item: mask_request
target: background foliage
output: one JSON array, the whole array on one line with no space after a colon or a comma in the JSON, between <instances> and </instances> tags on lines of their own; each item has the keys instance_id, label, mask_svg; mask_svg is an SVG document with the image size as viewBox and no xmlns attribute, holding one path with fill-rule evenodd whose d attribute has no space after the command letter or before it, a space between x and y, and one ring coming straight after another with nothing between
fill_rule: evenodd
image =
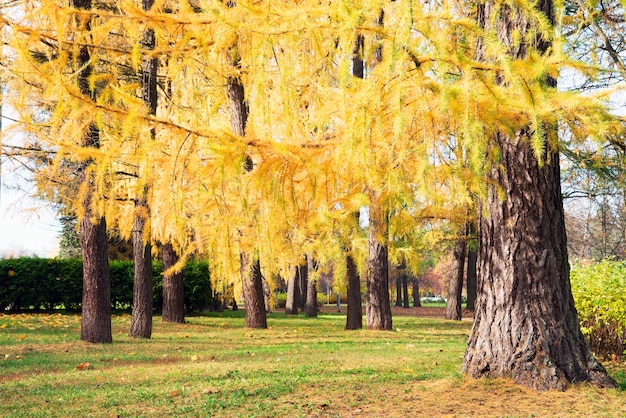
<instances>
[{"instance_id":1,"label":"background foliage","mask_svg":"<svg viewBox=\"0 0 626 418\"><path fill-rule=\"evenodd\" d=\"M626 353L626 291L626 262L620 261L605 260L598 263L586 265L574 264L571 274L572 290L577 308L582 331L589 339L592 350L598 353L609 354L618 354Z\"/></svg>"}]
</instances>

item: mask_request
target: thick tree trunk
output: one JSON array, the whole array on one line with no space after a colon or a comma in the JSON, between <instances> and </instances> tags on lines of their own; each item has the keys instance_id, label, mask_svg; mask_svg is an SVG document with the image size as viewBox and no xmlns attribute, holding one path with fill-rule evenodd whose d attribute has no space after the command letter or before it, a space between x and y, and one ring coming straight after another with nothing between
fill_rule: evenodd
<instances>
[{"instance_id":1,"label":"thick tree trunk","mask_svg":"<svg viewBox=\"0 0 626 418\"><path fill-rule=\"evenodd\" d=\"M530 144L530 132L521 127L515 135L495 134L495 142L500 150L500 161L491 171L491 186L480 215L479 229L478 292L474 324L463 363L463 370L472 377L488 376L512 378L516 382L539 390L564 389L569 383L587 381L602 387L617 387L616 383L593 356L580 330L571 290L560 180L559 154L548 140L544 161L540 165ZM509 49L512 58L524 58L527 54L525 41L531 21L507 4L489 1L478 6L478 22L488 30L494 30L498 37ZM542 0L536 5L550 22L554 22L552 1ZM550 45L546 39L536 39L534 46L541 52L547 51ZM523 42L511 42L515 36ZM555 86L554 80L547 80Z\"/></svg>"},{"instance_id":2,"label":"thick tree trunk","mask_svg":"<svg viewBox=\"0 0 626 418\"><path fill-rule=\"evenodd\" d=\"M241 262L240 269L241 278L243 283L243 291L245 304L246 324L246 328L267 328L267 316L265 308L261 269L259 259L255 257L252 261L249 254L241 252L240 257Z\"/></svg>"},{"instance_id":3,"label":"thick tree trunk","mask_svg":"<svg viewBox=\"0 0 626 418\"><path fill-rule=\"evenodd\" d=\"M448 289L448 298L446 302L446 309L445 318L451 320L462 320L462 303L461 299L463 283L466 252L466 240L462 238L456 240L454 251L454 257L456 268L453 275L450 279Z\"/></svg>"},{"instance_id":4,"label":"thick tree trunk","mask_svg":"<svg viewBox=\"0 0 626 418\"><path fill-rule=\"evenodd\" d=\"M106 219L97 217L93 212L91 202L93 195L93 184L88 173L88 167L92 161L85 161L79 168L78 177L80 182L87 185L87 195L83 198L82 205L84 211L80 226L79 237L83 259L83 288L81 326L81 340L94 343L112 343L111 314L111 287L108 262L107 233ZM90 79L93 73L93 67L89 50L87 46L82 46L78 52L77 61L79 72L78 83L81 94L95 101L94 93L90 84ZM100 133L95 124L91 124L84 136L82 146L100 148ZM70 4L78 9L89 10L93 7L91 0L72 0ZM90 27L89 22L84 22L86 29Z\"/></svg>"},{"instance_id":5,"label":"thick tree trunk","mask_svg":"<svg viewBox=\"0 0 626 418\"><path fill-rule=\"evenodd\" d=\"M389 294L388 265L388 226L386 217L387 215L383 208L379 203L373 200L370 206L370 213L368 233L367 287L366 308L366 325L367 329L379 330L392 330L392 318Z\"/></svg>"},{"instance_id":6,"label":"thick tree trunk","mask_svg":"<svg viewBox=\"0 0 626 418\"><path fill-rule=\"evenodd\" d=\"M299 292L297 288L299 283L298 274L298 267L296 266L291 268L292 272L289 279L287 283L287 296L285 310L286 315L298 315L298 306L297 295Z\"/></svg>"},{"instance_id":7,"label":"thick tree trunk","mask_svg":"<svg viewBox=\"0 0 626 418\"><path fill-rule=\"evenodd\" d=\"M146 219L140 214L136 215L132 233L133 249L134 272L133 291L133 302L129 335L133 337L150 338L152 331L153 295L152 265L151 260L151 244L144 241L144 232L146 225Z\"/></svg>"},{"instance_id":8,"label":"thick tree trunk","mask_svg":"<svg viewBox=\"0 0 626 418\"><path fill-rule=\"evenodd\" d=\"M360 278L353 258L350 254L346 254L346 261L347 287L347 307L346 330L353 330L362 329L363 325L362 318L362 307L360 283Z\"/></svg>"},{"instance_id":9,"label":"thick tree trunk","mask_svg":"<svg viewBox=\"0 0 626 418\"><path fill-rule=\"evenodd\" d=\"M163 274L163 281L162 294L163 298L162 319L165 322L185 323L184 310L184 280L182 270L170 272L168 275ZM179 261L179 257L172 245L168 243L162 246L162 256L163 272L167 271Z\"/></svg>"},{"instance_id":10,"label":"thick tree trunk","mask_svg":"<svg viewBox=\"0 0 626 418\"><path fill-rule=\"evenodd\" d=\"M467 295L466 308L469 310L475 310L475 306L477 287L476 289L477 279L477 254L478 256L477 248L470 246L468 250L467 261L467 270L466 287Z\"/></svg>"},{"instance_id":11,"label":"thick tree trunk","mask_svg":"<svg viewBox=\"0 0 626 418\"><path fill-rule=\"evenodd\" d=\"M317 317L318 306L317 293L317 280L311 277L309 277L307 285L307 295L305 307L305 317ZM315 278L314 271L316 269L315 264L316 264L312 257L307 257L309 276L313 275Z\"/></svg>"},{"instance_id":12,"label":"thick tree trunk","mask_svg":"<svg viewBox=\"0 0 626 418\"><path fill-rule=\"evenodd\" d=\"M84 203L85 214L82 220L79 233L83 259L83 286L81 328L81 340L93 343L112 343L111 306L111 287L109 274L107 244L106 221L102 218L95 224L91 222L91 210L88 198Z\"/></svg>"},{"instance_id":13,"label":"thick tree trunk","mask_svg":"<svg viewBox=\"0 0 626 418\"><path fill-rule=\"evenodd\" d=\"M421 303L419 287L419 281L418 277L413 277L412 281L413 289L413 297L414 301L413 306L416 307L421 307Z\"/></svg>"}]
</instances>

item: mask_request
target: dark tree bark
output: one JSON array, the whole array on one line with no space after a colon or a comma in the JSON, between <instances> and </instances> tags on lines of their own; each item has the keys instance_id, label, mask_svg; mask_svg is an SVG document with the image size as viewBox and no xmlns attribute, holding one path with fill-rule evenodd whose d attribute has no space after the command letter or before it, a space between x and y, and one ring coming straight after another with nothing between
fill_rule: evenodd
<instances>
[{"instance_id":1,"label":"dark tree bark","mask_svg":"<svg viewBox=\"0 0 626 418\"><path fill-rule=\"evenodd\" d=\"M466 241L464 237L456 240L454 251L454 258L456 268L453 275L450 279L448 289L448 298L446 302L446 309L445 318L452 320L462 320L462 303L461 299L463 283L466 252Z\"/></svg>"},{"instance_id":2,"label":"dark tree bark","mask_svg":"<svg viewBox=\"0 0 626 418\"><path fill-rule=\"evenodd\" d=\"M83 260L83 284L81 330L81 340L93 343L112 343L111 306L111 289L108 263L106 222L104 218L100 218L97 224L91 222L91 208L88 198L83 204L85 211L80 228L80 238Z\"/></svg>"},{"instance_id":3,"label":"dark tree bark","mask_svg":"<svg viewBox=\"0 0 626 418\"><path fill-rule=\"evenodd\" d=\"M298 267L298 284L297 288L299 292L298 293L299 308L304 312L306 308L307 299L308 293L307 295L309 277L308 272L308 260L305 256L305 262Z\"/></svg>"},{"instance_id":4,"label":"dark tree bark","mask_svg":"<svg viewBox=\"0 0 626 418\"><path fill-rule=\"evenodd\" d=\"M408 285L408 274L404 270L401 277L402 278L403 298L403 307L405 308L409 308L409 304Z\"/></svg>"},{"instance_id":5,"label":"dark tree bark","mask_svg":"<svg viewBox=\"0 0 626 418\"><path fill-rule=\"evenodd\" d=\"M470 245L468 249L467 260L467 270L466 285L467 297L466 308L469 310L475 310L475 306L477 287L477 257L478 253L475 247Z\"/></svg>"},{"instance_id":6,"label":"dark tree bark","mask_svg":"<svg viewBox=\"0 0 626 418\"><path fill-rule=\"evenodd\" d=\"M414 301L413 306L416 307L421 307L421 303L419 287L419 278L417 277L413 277L412 281L413 289L413 297Z\"/></svg>"},{"instance_id":7,"label":"dark tree bark","mask_svg":"<svg viewBox=\"0 0 626 418\"><path fill-rule=\"evenodd\" d=\"M307 285L307 295L305 307L305 317L317 317L318 306L317 293L317 280L309 277ZM316 264L310 255L307 259L309 276L314 272L316 268Z\"/></svg>"},{"instance_id":8,"label":"dark tree bark","mask_svg":"<svg viewBox=\"0 0 626 418\"><path fill-rule=\"evenodd\" d=\"M292 273L287 283L287 296L285 308L285 313L288 315L298 315L298 306L297 295L299 292L297 288L299 283L298 274L298 267L292 267Z\"/></svg>"},{"instance_id":9,"label":"dark tree bark","mask_svg":"<svg viewBox=\"0 0 626 418\"><path fill-rule=\"evenodd\" d=\"M346 330L353 330L362 329L363 325L362 318L362 307L360 283L360 278L353 258L350 254L346 254L346 261L347 287L347 307Z\"/></svg>"},{"instance_id":10,"label":"dark tree bark","mask_svg":"<svg viewBox=\"0 0 626 418\"><path fill-rule=\"evenodd\" d=\"M133 294L133 303L129 335L133 337L150 338L152 331L153 291L151 247L150 241L146 239L146 228L149 209L143 196L135 202L136 211L132 235L134 271ZM158 58L143 59L142 66L142 78L141 93L143 102L147 106L149 114L155 115L157 108L157 76ZM145 51L150 51L154 49L156 44L154 30L148 28L143 35L142 45ZM154 0L142 0L143 10L147 11L152 7ZM153 129L150 135L154 138L155 133ZM148 193L146 188L143 193Z\"/></svg>"},{"instance_id":11,"label":"dark tree bark","mask_svg":"<svg viewBox=\"0 0 626 418\"><path fill-rule=\"evenodd\" d=\"M241 276L243 283L243 289L246 313L246 327L251 328L267 328L267 313L265 307L265 301L263 289L263 281L260 267L260 263L257 257L253 258L251 252L241 251L240 256L241 263L240 270ZM231 126L234 133L240 136L245 136L249 111L247 103L245 99L245 90L241 80L237 77L230 77L227 82L226 90L229 101L231 117ZM245 155L243 169L250 172L253 168L253 164L251 159ZM235 68L239 68L240 64L238 54L233 53L234 59L231 65ZM234 1L231 7L235 7ZM233 49L236 49L236 45L233 45Z\"/></svg>"},{"instance_id":12,"label":"dark tree bark","mask_svg":"<svg viewBox=\"0 0 626 418\"><path fill-rule=\"evenodd\" d=\"M144 240L145 219L138 215L135 218L135 222L132 233L133 247L134 274L133 289L133 302L129 335L133 337L150 338L152 331L153 295L152 265L151 260L151 245Z\"/></svg>"},{"instance_id":13,"label":"dark tree bark","mask_svg":"<svg viewBox=\"0 0 626 418\"><path fill-rule=\"evenodd\" d=\"M184 310L184 280L182 270L175 271L163 276L163 286L162 293L163 297L162 320L166 322L185 323ZM168 243L162 246L162 256L163 272L167 271L179 261L179 257L172 245Z\"/></svg>"},{"instance_id":14,"label":"dark tree bark","mask_svg":"<svg viewBox=\"0 0 626 418\"><path fill-rule=\"evenodd\" d=\"M243 291L245 304L246 324L246 328L267 328L267 321L262 282L262 277L259 259L257 258L250 260L248 253L241 253L240 256L241 263L240 272L243 283Z\"/></svg>"},{"instance_id":15,"label":"dark tree bark","mask_svg":"<svg viewBox=\"0 0 626 418\"><path fill-rule=\"evenodd\" d=\"M403 295L402 288L402 280L403 272L402 272L398 269L396 269L395 285L396 289L396 298L395 305L393 306L399 307L403 306L402 305L402 299Z\"/></svg>"},{"instance_id":16,"label":"dark tree bark","mask_svg":"<svg viewBox=\"0 0 626 418\"><path fill-rule=\"evenodd\" d=\"M488 376L512 378L515 382L540 390L565 389L569 383L587 381L601 387L617 387L616 383L593 356L585 339L581 333L571 291L560 181L559 154L549 141L543 162L538 161L531 146L529 129L521 127L515 135L496 133L494 140L500 151L500 160L490 173L491 181L488 195L478 212L482 215L479 224L478 292L474 324L463 363L463 370L472 377ZM478 5L478 22L488 30L493 30L508 49L512 58L525 58L528 45L511 41L514 37L524 40L532 26L529 20L506 2L497 6L491 0ZM552 1L542 0L535 4L550 22L554 21ZM535 48L540 52L548 52L549 40L535 39ZM549 135L556 135L555 127L547 127ZM556 86L555 80L547 79L551 85ZM500 186L503 199L494 184Z\"/></svg>"},{"instance_id":17,"label":"dark tree bark","mask_svg":"<svg viewBox=\"0 0 626 418\"><path fill-rule=\"evenodd\" d=\"M389 294L388 265L388 230L387 215L382 206L376 199L372 199L370 206L370 213L368 233L367 288L366 307L366 325L367 329L378 330L392 330L392 318Z\"/></svg>"},{"instance_id":18,"label":"dark tree bark","mask_svg":"<svg viewBox=\"0 0 626 418\"><path fill-rule=\"evenodd\" d=\"M83 285L81 327L81 340L93 343L112 343L111 314L111 288L108 263L107 236L107 228L105 219L94 214L91 203L93 195L93 182L88 173L88 168L92 161L87 160L78 167L78 177L80 182L87 185L87 193L82 202L83 214L80 226L79 237L83 260ZM94 91L90 87L90 79L93 73L93 68L90 52L87 46L81 46L78 52L77 61L79 70L78 83L81 94L95 101ZM91 124L84 135L82 146L100 148L100 133L95 125ZM78 9L89 10L93 7L91 0L71 0L71 5ZM86 30L90 30L90 22L87 20L79 23Z\"/></svg>"}]
</instances>

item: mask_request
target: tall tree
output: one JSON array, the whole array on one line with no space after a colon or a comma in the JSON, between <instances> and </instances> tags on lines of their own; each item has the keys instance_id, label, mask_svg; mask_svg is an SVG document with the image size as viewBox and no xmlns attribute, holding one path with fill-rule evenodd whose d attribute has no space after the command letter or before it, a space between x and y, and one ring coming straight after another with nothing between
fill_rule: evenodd
<instances>
[{"instance_id":1,"label":"tall tree","mask_svg":"<svg viewBox=\"0 0 626 418\"><path fill-rule=\"evenodd\" d=\"M499 163L490 170L491 185L480 211L479 240L478 291L475 320L463 362L463 370L472 377L488 375L510 377L517 382L540 390L563 389L570 382L589 381L600 386L617 386L593 355L580 330L571 292L560 181L559 158L555 137L557 128L546 125L545 151L538 154L533 145L533 131L530 126L518 126L514 132L501 131L494 134L493 140L499 151ZM506 50L511 60L523 60L534 54L549 54L552 34L539 28L539 23L554 24L554 6L551 0L541 0L535 4L536 10L523 9L518 3L488 1L478 4L477 21L487 35L496 37ZM489 60L483 37L478 49L480 59ZM546 75L539 81L549 88L555 88L555 80Z\"/></svg>"},{"instance_id":2,"label":"tall tree","mask_svg":"<svg viewBox=\"0 0 626 418\"><path fill-rule=\"evenodd\" d=\"M92 206L93 190L93 181L90 177L90 169L91 161L87 160L78 168L78 177L86 191L82 201L83 214L80 223L79 236L83 262L83 287L81 329L81 340L96 343L112 343L111 312L111 287L109 274L107 244L107 226L105 218L95 214ZM95 100L95 93L91 86L94 66L89 48L86 43L79 46L77 57L78 79L78 86L81 94L90 100ZM92 4L91 0L71 0L72 7L88 12L76 16L77 30L89 32L91 22L91 14ZM90 123L87 127L83 137L82 147L100 148L100 133L95 123Z\"/></svg>"},{"instance_id":3,"label":"tall tree","mask_svg":"<svg viewBox=\"0 0 626 418\"><path fill-rule=\"evenodd\" d=\"M152 260L149 227L150 210L145 195L148 191L148 187L144 187L142 194L135 202L135 218L132 233L134 272L133 291L133 304L131 317L130 336L146 338L150 338L152 333L153 290L152 275ZM141 74L141 95L150 115L156 115L158 102L157 87L157 80L158 58L150 55L156 45L155 29L147 28L144 33L142 42L143 52ZM154 0L142 0L142 7L144 11L149 11L154 4ZM150 132L150 138L154 140L155 132L153 127Z\"/></svg>"}]
</instances>

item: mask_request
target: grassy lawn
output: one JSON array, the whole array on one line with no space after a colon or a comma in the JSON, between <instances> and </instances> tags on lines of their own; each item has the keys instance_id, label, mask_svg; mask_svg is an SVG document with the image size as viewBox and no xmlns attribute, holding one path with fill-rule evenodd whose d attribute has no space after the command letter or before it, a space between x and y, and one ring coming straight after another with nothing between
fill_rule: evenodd
<instances>
[{"instance_id":1,"label":"grassy lawn","mask_svg":"<svg viewBox=\"0 0 626 418\"><path fill-rule=\"evenodd\" d=\"M66 417L167 416L274 417L443 416L573 416L626 417L626 367L623 362L610 365L612 374L621 382L622 390L599 390L584 384L574 386L565 392L538 393L516 386L505 380L468 380L459 370L471 321L454 322L430 318L394 317L394 332L344 331L345 314L324 314L316 318L288 317L281 313L270 314L268 330L249 330L244 328L243 312L226 312L188 318L186 325L162 323L160 317L155 317L153 339L140 340L127 337L130 315L114 316L114 344L94 345L79 341L80 317L74 315L0 314L0 417Z\"/></svg>"}]
</instances>

